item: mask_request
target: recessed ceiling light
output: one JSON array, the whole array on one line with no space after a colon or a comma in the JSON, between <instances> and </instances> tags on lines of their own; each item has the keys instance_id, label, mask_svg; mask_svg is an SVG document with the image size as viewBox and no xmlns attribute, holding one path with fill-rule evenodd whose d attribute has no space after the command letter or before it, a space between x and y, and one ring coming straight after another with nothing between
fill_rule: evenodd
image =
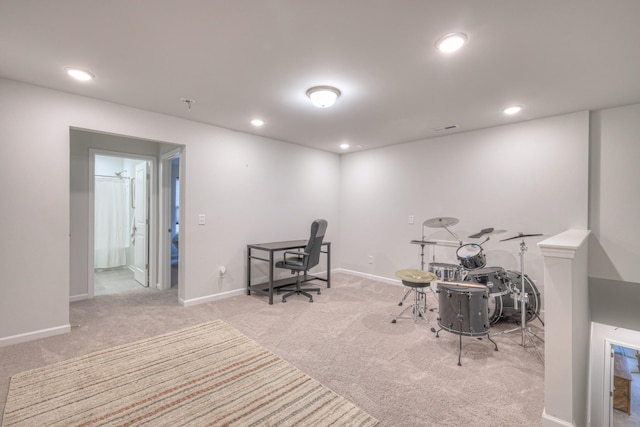
<instances>
[{"instance_id":1,"label":"recessed ceiling light","mask_svg":"<svg viewBox=\"0 0 640 427\"><path fill-rule=\"evenodd\" d=\"M88 71L79 68L73 67L66 67L65 70L69 76L70 76L77 80L82 81L87 81L91 80L95 78L94 74Z\"/></svg>"},{"instance_id":2,"label":"recessed ceiling light","mask_svg":"<svg viewBox=\"0 0 640 427\"><path fill-rule=\"evenodd\" d=\"M455 51L459 49L466 43L467 39L466 34L462 33L451 33L443 36L437 41L436 46L439 50L445 53L450 53Z\"/></svg>"},{"instance_id":3,"label":"recessed ceiling light","mask_svg":"<svg viewBox=\"0 0 640 427\"><path fill-rule=\"evenodd\" d=\"M503 110L504 114L511 115L517 114L518 113L522 111L523 107L522 105L515 105L507 107Z\"/></svg>"},{"instance_id":4,"label":"recessed ceiling light","mask_svg":"<svg viewBox=\"0 0 640 427\"><path fill-rule=\"evenodd\" d=\"M350 146L348 143L342 143L341 145L340 143L340 148L344 150L346 150L351 147Z\"/></svg>"},{"instance_id":5,"label":"recessed ceiling light","mask_svg":"<svg viewBox=\"0 0 640 427\"><path fill-rule=\"evenodd\" d=\"M329 86L317 86L311 88L307 90L306 94L310 99L313 105L319 108L327 108L333 105L338 97L341 95L341 91L336 88Z\"/></svg>"},{"instance_id":6,"label":"recessed ceiling light","mask_svg":"<svg viewBox=\"0 0 640 427\"><path fill-rule=\"evenodd\" d=\"M253 126L260 127L264 125L264 121L260 119L254 119L250 121Z\"/></svg>"}]
</instances>

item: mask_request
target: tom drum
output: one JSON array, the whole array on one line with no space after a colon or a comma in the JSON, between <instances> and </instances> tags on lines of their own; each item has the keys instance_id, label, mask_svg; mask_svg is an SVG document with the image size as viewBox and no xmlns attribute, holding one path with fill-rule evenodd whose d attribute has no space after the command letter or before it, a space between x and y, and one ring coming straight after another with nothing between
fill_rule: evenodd
<instances>
[{"instance_id":1,"label":"tom drum","mask_svg":"<svg viewBox=\"0 0 640 427\"><path fill-rule=\"evenodd\" d=\"M486 267L486 258L483 249L480 245L471 243L473 244L465 244L459 247L456 252L456 255L462 266L467 269L471 270Z\"/></svg>"}]
</instances>

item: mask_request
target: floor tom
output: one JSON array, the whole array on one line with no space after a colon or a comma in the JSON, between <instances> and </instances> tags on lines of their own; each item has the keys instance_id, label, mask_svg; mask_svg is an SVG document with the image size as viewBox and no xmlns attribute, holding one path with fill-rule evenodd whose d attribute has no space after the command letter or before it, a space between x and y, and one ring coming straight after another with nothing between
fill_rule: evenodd
<instances>
[{"instance_id":1,"label":"floor tom","mask_svg":"<svg viewBox=\"0 0 640 427\"><path fill-rule=\"evenodd\" d=\"M453 333L469 336L474 336L487 335L490 327L490 323L488 317L488 304L489 294L487 288L474 288L448 284L440 284L437 289L439 305L439 312L438 323L441 328Z\"/></svg>"}]
</instances>

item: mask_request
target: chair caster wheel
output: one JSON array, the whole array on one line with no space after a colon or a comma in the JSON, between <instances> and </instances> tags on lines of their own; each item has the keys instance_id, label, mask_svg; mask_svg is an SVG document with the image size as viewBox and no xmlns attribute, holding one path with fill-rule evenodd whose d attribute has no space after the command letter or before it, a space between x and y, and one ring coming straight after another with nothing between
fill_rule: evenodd
<instances>
[{"instance_id":1,"label":"chair caster wheel","mask_svg":"<svg viewBox=\"0 0 640 427\"><path fill-rule=\"evenodd\" d=\"M436 333L435 327L434 329L432 326L431 331L431 332Z\"/></svg>"},{"instance_id":2,"label":"chair caster wheel","mask_svg":"<svg viewBox=\"0 0 640 427\"><path fill-rule=\"evenodd\" d=\"M283 303L286 303L287 301L284 297L282 300Z\"/></svg>"},{"instance_id":3,"label":"chair caster wheel","mask_svg":"<svg viewBox=\"0 0 640 427\"><path fill-rule=\"evenodd\" d=\"M404 304L401 302L397 304L399 305L397 306L401 306Z\"/></svg>"},{"instance_id":4,"label":"chair caster wheel","mask_svg":"<svg viewBox=\"0 0 640 427\"><path fill-rule=\"evenodd\" d=\"M311 303L313 303L314 302L312 298L308 301Z\"/></svg>"},{"instance_id":5,"label":"chair caster wheel","mask_svg":"<svg viewBox=\"0 0 640 427\"><path fill-rule=\"evenodd\" d=\"M393 324L397 323L396 322L396 319L394 319L390 322Z\"/></svg>"}]
</instances>

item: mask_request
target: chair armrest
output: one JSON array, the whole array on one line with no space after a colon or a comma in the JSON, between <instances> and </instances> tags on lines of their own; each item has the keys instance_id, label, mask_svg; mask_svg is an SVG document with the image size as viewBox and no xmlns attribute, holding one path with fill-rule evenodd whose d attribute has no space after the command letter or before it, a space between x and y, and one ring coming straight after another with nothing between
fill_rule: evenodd
<instances>
[{"instance_id":1,"label":"chair armrest","mask_svg":"<svg viewBox=\"0 0 640 427\"><path fill-rule=\"evenodd\" d=\"M297 251L286 251L283 253L283 257L285 260L285 262L287 258L287 254L291 255L295 255L296 258L305 257L311 256L310 255L310 254L305 252Z\"/></svg>"}]
</instances>

